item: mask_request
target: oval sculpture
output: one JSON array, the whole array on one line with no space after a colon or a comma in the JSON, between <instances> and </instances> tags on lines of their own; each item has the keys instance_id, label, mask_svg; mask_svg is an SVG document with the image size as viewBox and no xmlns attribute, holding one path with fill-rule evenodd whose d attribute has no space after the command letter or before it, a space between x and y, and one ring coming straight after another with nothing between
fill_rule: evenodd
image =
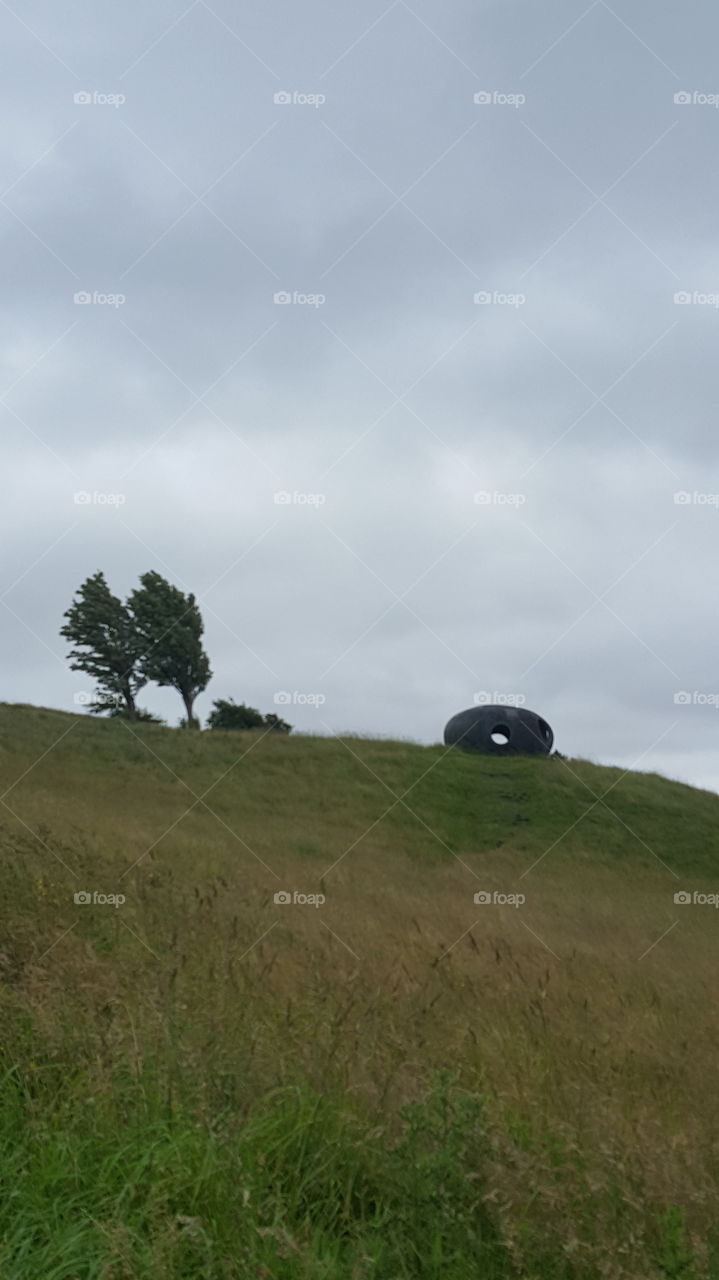
<instances>
[{"instance_id":1,"label":"oval sculpture","mask_svg":"<svg viewBox=\"0 0 719 1280\"><path fill-rule=\"evenodd\" d=\"M499 704L488 704L478 706L459 712L448 721L444 731L444 744L458 746L465 750L497 755L518 754L531 754L548 755L552 748L554 737L552 729L544 719L526 708Z\"/></svg>"}]
</instances>

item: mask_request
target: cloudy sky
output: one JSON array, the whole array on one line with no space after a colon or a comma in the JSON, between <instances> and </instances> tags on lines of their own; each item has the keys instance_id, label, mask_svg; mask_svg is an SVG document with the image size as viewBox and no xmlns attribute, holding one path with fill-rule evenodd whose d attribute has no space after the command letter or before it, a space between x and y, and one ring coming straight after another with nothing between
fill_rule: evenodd
<instances>
[{"instance_id":1,"label":"cloudy sky","mask_svg":"<svg viewBox=\"0 0 719 1280\"><path fill-rule=\"evenodd\" d=\"M1 698L74 710L88 679L69 670L58 627L80 581L100 568L123 597L150 568L200 597L214 677L196 709L205 716L214 698L231 696L272 711L278 691L292 695L282 713L302 732L360 732L438 742L448 716L480 699L514 695L547 718L562 752L662 772L719 790L719 648L717 632L719 247L717 240L717 17L712 0L594 0L339 1L79 1L68 9L46 0L2 3L1 344L3 611ZM146 688L140 702L175 722L183 710L175 692Z\"/></svg>"}]
</instances>

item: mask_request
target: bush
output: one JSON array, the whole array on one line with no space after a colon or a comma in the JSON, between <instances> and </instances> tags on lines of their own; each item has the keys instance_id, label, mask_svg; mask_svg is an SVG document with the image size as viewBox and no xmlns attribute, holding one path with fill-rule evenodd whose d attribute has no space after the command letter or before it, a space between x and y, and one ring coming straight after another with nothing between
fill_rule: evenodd
<instances>
[{"instance_id":1,"label":"bush","mask_svg":"<svg viewBox=\"0 0 719 1280\"><path fill-rule=\"evenodd\" d=\"M216 700L207 721L209 729L234 730L249 730L261 728L268 728L274 731L287 733L291 732L292 727L273 713L264 716L257 710L244 704L236 704L233 698Z\"/></svg>"},{"instance_id":2,"label":"bush","mask_svg":"<svg viewBox=\"0 0 719 1280\"><path fill-rule=\"evenodd\" d=\"M293 727L273 713L269 713L264 716L264 725L276 732L290 733Z\"/></svg>"}]
</instances>

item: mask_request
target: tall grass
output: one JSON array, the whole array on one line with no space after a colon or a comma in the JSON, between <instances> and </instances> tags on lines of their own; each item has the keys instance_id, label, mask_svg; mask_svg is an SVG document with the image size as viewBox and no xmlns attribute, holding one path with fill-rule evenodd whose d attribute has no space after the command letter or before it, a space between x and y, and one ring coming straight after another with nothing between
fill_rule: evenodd
<instances>
[{"instance_id":1,"label":"tall grass","mask_svg":"<svg viewBox=\"0 0 719 1280\"><path fill-rule=\"evenodd\" d=\"M481 760L409 744L175 732L82 720L34 709L0 708L1 865L0 1014L2 1021L0 1277L74 1280L195 1277L500 1278L719 1277L715 1216L719 1130L707 1091L719 1050L715 1010L716 912L673 904L676 889L715 890L719 798L648 775L626 775L577 761ZM474 905L476 889L524 893L523 906ZM277 888L324 895L322 906L273 903ZM79 889L125 895L120 907L73 902Z\"/></svg>"}]
</instances>

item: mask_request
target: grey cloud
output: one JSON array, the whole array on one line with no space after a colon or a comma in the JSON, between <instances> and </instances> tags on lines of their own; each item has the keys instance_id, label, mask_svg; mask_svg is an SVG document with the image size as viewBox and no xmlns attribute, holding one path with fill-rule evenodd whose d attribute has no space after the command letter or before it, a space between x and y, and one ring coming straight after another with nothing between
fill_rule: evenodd
<instances>
[{"instance_id":1,"label":"grey cloud","mask_svg":"<svg viewBox=\"0 0 719 1280\"><path fill-rule=\"evenodd\" d=\"M716 491L715 306L674 303L675 291L719 292L714 224L716 108L672 101L677 90L714 92L709 4L696 3L689 21L668 4L596 5L581 21L574 5L369 4L361 12L332 5L209 6L85 6L63 15L43 0L22 16L57 59L9 11L4 14L3 136L0 224L6 268L0 318L4 574L3 697L71 708L79 679L65 668L59 620L80 580L101 566L122 594L151 566L202 596L215 677L199 708L230 694L271 710L277 690L322 691L323 708L294 703L286 714L304 732L346 729L438 740L445 720L482 690L520 692L553 723L560 750L655 769L710 784L719 761L712 704L674 704L676 691L713 693L715 611L710 584L718 511L699 496ZM122 506L75 505L75 490L123 494ZM123 106L73 103L77 90L126 94ZM478 90L526 94L523 106L473 103ZM276 490L324 495L321 508L273 502ZM122 306L72 301L78 290L125 294ZM326 94L323 105L274 103L276 91ZM173 695L148 689L141 701L176 719ZM478 490L523 495L522 505L474 502ZM321 305L273 302L278 290L325 296Z\"/></svg>"}]
</instances>

